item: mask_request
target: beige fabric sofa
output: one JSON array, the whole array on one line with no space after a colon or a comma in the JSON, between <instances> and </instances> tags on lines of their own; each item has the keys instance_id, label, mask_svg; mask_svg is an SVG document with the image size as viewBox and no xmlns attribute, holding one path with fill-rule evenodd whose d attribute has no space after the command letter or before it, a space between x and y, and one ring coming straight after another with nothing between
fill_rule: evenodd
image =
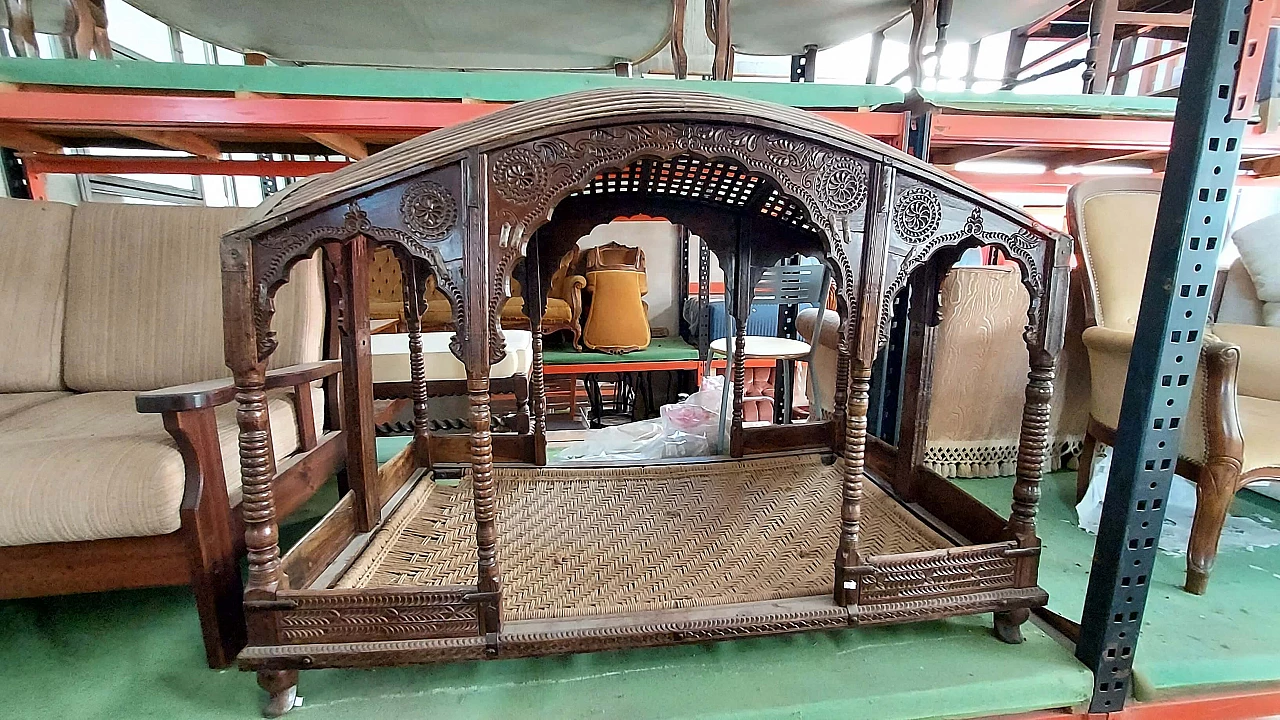
<instances>
[{"instance_id":1,"label":"beige fabric sofa","mask_svg":"<svg viewBox=\"0 0 1280 720\"><path fill-rule=\"evenodd\" d=\"M243 639L236 547L243 545L236 512L241 495L234 405L223 357L219 235L238 220L240 210L103 204L70 205L0 199L0 374L0 599L167 584L192 584L196 591L210 664L221 667L231 660ZM269 405L274 456L282 467L295 455L323 450L309 476L276 495L285 513L298 505L336 468L342 444L322 428L323 393L317 381L335 370L336 362L322 362L326 312L319 259L301 262L276 300L280 347L272 360L278 367Z\"/></svg>"},{"instance_id":2,"label":"beige fabric sofa","mask_svg":"<svg viewBox=\"0 0 1280 720\"><path fill-rule=\"evenodd\" d=\"M1188 364L1193 387L1189 409L1181 435L1177 471L1197 484L1197 504L1188 552L1187 591L1204 593L1217 551L1218 541L1234 494L1250 483L1280 479L1280 365L1276 359L1280 341L1280 328L1261 327L1262 308L1247 272L1237 261L1223 276L1218 321L1206 328L1198 363ZM1077 489L1082 495L1090 479L1089 459L1096 441L1112 444L1119 414L1161 189L1158 177L1096 178L1074 186L1068 196L1068 223L1075 238L1085 281L1084 304L1086 326L1082 337L1088 352L1091 371L1090 417Z\"/></svg>"}]
</instances>

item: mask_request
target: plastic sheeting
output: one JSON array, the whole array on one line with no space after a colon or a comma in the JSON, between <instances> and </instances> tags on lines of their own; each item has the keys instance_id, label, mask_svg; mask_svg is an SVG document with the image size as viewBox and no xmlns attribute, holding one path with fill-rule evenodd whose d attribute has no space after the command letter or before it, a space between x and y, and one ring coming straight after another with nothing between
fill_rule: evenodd
<instances>
[{"instance_id":1,"label":"plastic sheeting","mask_svg":"<svg viewBox=\"0 0 1280 720\"><path fill-rule=\"evenodd\" d=\"M566 445L557 456L557 460L567 462L638 461L670 458L713 456L719 449L718 437L723 378L719 376L707 376L699 390L681 402L661 406L659 418L592 430L582 440Z\"/></svg>"},{"instance_id":2,"label":"plastic sheeting","mask_svg":"<svg viewBox=\"0 0 1280 720\"><path fill-rule=\"evenodd\" d=\"M1172 555L1186 555L1196 500L1195 484L1185 478L1175 475L1166 507L1165 517L1159 541L1159 550ZM1280 529L1252 518L1229 515L1219 543L1219 550L1264 548L1280 545ZM1099 443L1088 492L1076 507L1079 527L1093 534L1098 532L1111 461L1112 449Z\"/></svg>"}]
</instances>

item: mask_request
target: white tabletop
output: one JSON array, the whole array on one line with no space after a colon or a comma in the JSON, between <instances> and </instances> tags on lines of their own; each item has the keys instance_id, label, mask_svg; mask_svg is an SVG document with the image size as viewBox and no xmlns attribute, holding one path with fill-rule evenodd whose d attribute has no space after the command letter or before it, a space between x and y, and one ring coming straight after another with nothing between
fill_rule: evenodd
<instances>
[{"instance_id":1,"label":"white tabletop","mask_svg":"<svg viewBox=\"0 0 1280 720\"><path fill-rule=\"evenodd\" d=\"M370 335L373 382L406 382L411 380L409 360L408 333ZM427 381L450 380L461 380L466 378L465 366L448 349L453 332L422 333L423 348ZM508 377L518 374L528 376L532 361L532 337L530 331L518 330L503 330L506 341L506 355L504 359L491 367L490 378Z\"/></svg>"},{"instance_id":2,"label":"white tabletop","mask_svg":"<svg viewBox=\"0 0 1280 720\"><path fill-rule=\"evenodd\" d=\"M808 356L810 352L810 345L803 341L785 338L762 336L747 336L745 346L745 358L768 358L784 360L802 359ZM726 355L726 337L711 342L710 347L713 353L721 356Z\"/></svg>"}]
</instances>

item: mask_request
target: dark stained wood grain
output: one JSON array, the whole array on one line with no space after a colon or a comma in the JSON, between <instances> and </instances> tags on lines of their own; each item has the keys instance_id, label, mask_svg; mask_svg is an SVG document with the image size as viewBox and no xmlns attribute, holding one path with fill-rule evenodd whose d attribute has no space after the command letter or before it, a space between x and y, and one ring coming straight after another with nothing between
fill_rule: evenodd
<instances>
[{"instance_id":1,"label":"dark stained wood grain","mask_svg":"<svg viewBox=\"0 0 1280 720\"><path fill-rule=\"evenodd\" d=\"M369 288L368 269L370 257L366 237L356 236L343 246L343 295L347 299L342 320L342 381L344 400L343 428L347 443L347 480L354 499L358 530L366 533L378 523L380 510L372 489L376 473L372 395L368 390L372 383L372 373L369 326L367 317Z\"/></svg>"}]
</instances>

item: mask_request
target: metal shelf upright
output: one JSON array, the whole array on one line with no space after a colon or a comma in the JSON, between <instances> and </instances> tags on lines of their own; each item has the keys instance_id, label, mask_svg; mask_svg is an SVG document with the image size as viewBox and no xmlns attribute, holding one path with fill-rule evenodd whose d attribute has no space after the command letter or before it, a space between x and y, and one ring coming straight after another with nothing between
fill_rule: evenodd
<instances>
[{"instance_id":1,"label":"metal shelf upright","mask_svg":"<svg viewBox=\"0 0 1280 720\"><path fill-rule=\"evenodd\" d=\"M1115 448L1076 651L1078 658L1096 673L1091 712L1115 712L1123 708L1130 688L1133 662L1178 450L1182 422L1186 415L1209 306L1217 256L1222 246L1247 114L1252 109L1250 79L1238 70L1262 52L1272 0L1222 0L1195 3L1180 95L1116 437Z\"/></svg>"}]
</instances>

